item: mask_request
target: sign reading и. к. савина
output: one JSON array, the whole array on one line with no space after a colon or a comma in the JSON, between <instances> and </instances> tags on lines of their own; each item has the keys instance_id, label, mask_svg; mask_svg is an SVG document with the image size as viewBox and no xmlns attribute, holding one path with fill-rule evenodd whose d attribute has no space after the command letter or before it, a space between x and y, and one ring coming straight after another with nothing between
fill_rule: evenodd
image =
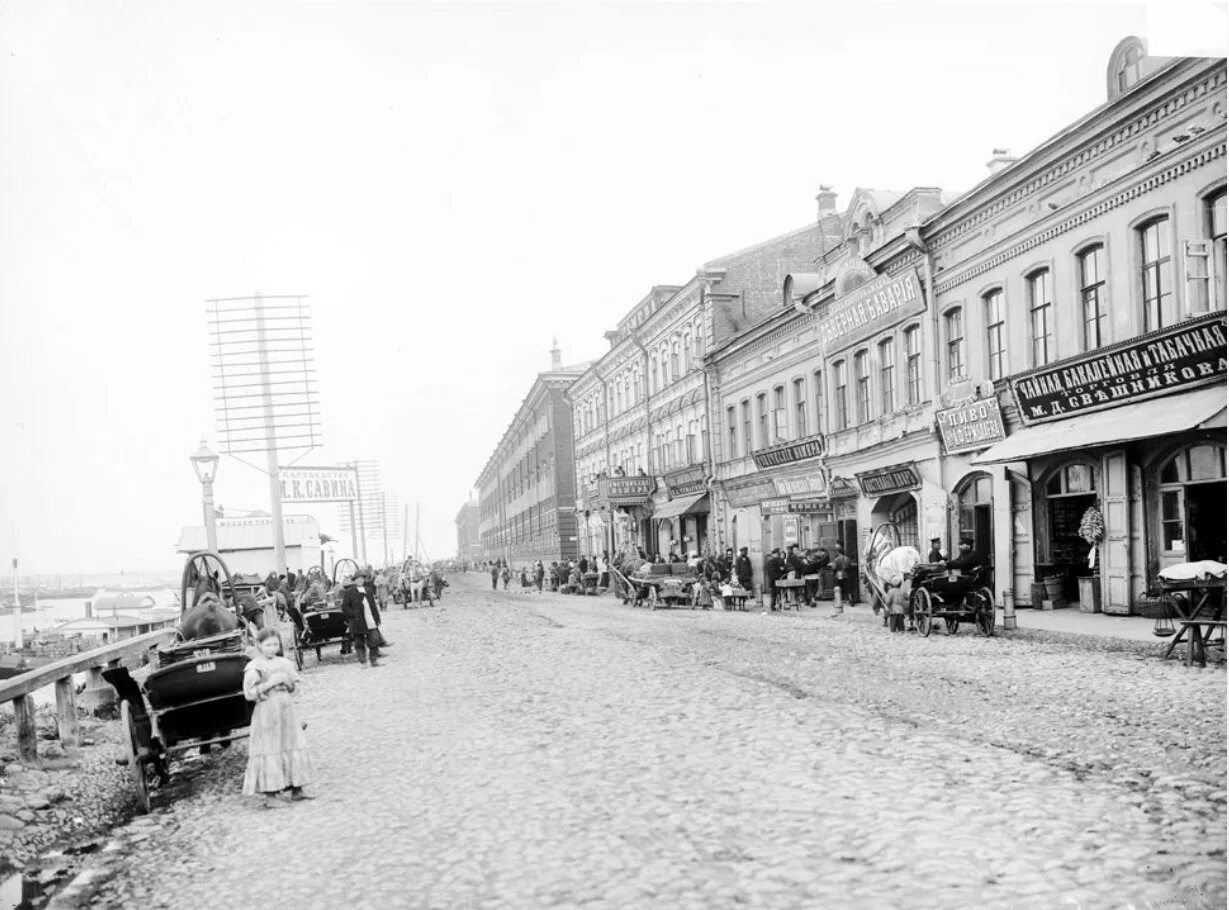
<instances>
[{"instance_id":1,"label":"sign reading \u0438. \u043a. \u0441\u0430\u0432\u0438\u043d\u0430","mask_svg":"<svg viewBox=\"0 0 1229 910\"><path fill-rule=\"evenodd\" d=\"M1226 381L1226 318L1223 312L1191 320L1014 377L1009 383L1021 417L1025 425L1056 420L1196 388L1218 381Z\"/></svg>"},{"instance_id":2,"label":"sign reading \u0438. \u043a. \u0441\u0430\u0432\u0438\u043d\u0430","mask_svg":"<svg viewBox=\"0 0 1229 910\"><path fill-rule=\"evenodd\" d=\"M282 502L309 502L352 501L359 498L357 473L354 468L341 468L323 467L319 468L290 467L279 468L278 477L281 489Z\"/></svg>"}]
</instances>

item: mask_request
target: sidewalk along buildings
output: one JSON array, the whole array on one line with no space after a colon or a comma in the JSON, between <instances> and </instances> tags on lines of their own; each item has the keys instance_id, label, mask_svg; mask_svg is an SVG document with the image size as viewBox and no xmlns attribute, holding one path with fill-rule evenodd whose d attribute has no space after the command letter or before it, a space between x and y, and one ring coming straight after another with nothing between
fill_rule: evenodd
<instances>
[{"instance_id":1,"label":"sidewalk along buildings","mask_svg":"<svg viewBox=\"0 0 1229 910\"><path fill-rule=\"evenodd\" d=\"M809 259L804 268L785 277L773 314L709 354L714 423L721 427L715 447L718 544L737 550L746 545L760 586L763 556L776 547L842 546L856 563L871 526L894 521L902 544L917 546L943 526L945 495L939 481L938 450L933 433L933 360L925 356L932 330L927 319L917 228L945 202L939 189L917 188L902 193L858 188L842 213L836 210L836 193L824 187L818 196L819 216Z\"/></svg>"},{"instance_id":2,"label":"sidewalk along buildings","mask_svg":"<svg viewBox=\"0 0 1229 910\"><path fill-rule=\"evenodd\" d=\"M480 558L481 549L479 523L479 500L470 500L461 507L455 519L457 531L457 543L456 558L461 561L473 561Z\"/></svg>"},{"instance_id":3,"label":"sidewalk along buildings","mask_svg":"<svg viewBox=\"0 0 1229 910\"><path fill-rule=\"evenodd\" d=\"M1049 595L1122 614L1168 563L1226 556L1225 423L1226 61L1150 58L1141 40L1129 37L1115 49L1107 65L1107 102L1016 161L1000 155L997 172L926 221L921 232L936 302L921 324L934 329L934 349L923 343L924 357L937 359L941 403L936 426L946 454L937 480L947 494L946 537L973 536L977 550L994 556L997 593L1011 588L1018 601L1031 599L1049 579ZM848 381L860 382L855 365Z\"/></svg>"},{"instance_id":4,"label":"sidewalk along buildings","mask_svg":"<svg viewBox=\"0 0 1229 910\"><path fill-rule=\"evenodd\" d=\"M706 352L754 324L779 306L779 288L785 275L811 262L818 225L808 226L706 263L684 286L654 286L606 336L611 348L582 375L568 393L576 428L577 508L584 551L593 554L640 548L651 554L702 553L711 546L709 485L712 475L707 377L703 365Z\"/></svg>"},{"instance_id":5,"label":"sidewalk along buildings","mask_svg":"<svg viewBox=\"0 0 1229 910\"><path fill-rule=\"evenodd\" d=\"M590 364L563 366L557 345L551 350L551 370L538 375L477 480L479 559L506 559L513 562L548 561L574 558L578 551L575 508L572 413L564 394Z\"/></svg>"}]
</instances>

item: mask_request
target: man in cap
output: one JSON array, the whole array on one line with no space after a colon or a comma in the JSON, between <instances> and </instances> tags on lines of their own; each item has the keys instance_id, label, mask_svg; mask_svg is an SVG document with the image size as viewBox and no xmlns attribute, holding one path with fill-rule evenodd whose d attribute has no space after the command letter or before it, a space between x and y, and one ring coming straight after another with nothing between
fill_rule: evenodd
<instances>
[{"instance_id":1,"label":"man in cap","mask_svg":"<svg viewBox=\"0 0 1229 910\"><path fill-rule=\"evenodd\" d=\"M377 667L380 656L379 645L379 612L372 597L370 604L366 594L360 586L361 572L358 576L344 578L343 583L343 591L341 609L346 621L361 667L368 667L368 650L370 650L370 666ZM370 605L370 618L367 614Z\"/></svg>"},{"instance_id":2,"label":"man in cap","mask_svg":"<svg viewBox=\"0 0 1229 910\"><path fill-rule=\"evenodd\" d=\"M965 537L959 540L959 552L955 557L947 561L948 568L966 574L974 568L982 564L982 559L973 549L974 542L971 538Z\"/></svg>"},{"instance_id":3,"label":"man in cap","mask_svg":"<svg viewBox=\"0 0 1229 910\"><path fill-rule=\"evenodd\" d=\"M739 554L734 565L734 575L740 588L750 592L752 588L753 568L748 553L748 548L744 546L740 548Z\"/></svg>"},{"instance_id":4,"label":"man in cap","mask_svg":"<svg viewBox=\"0 0 1229 910\"><path fill-rule=\"evenodd\" d=\"M936 564L945 562L941 549L941 538L937 537L933 537L930 541L930 549L925 562L932 564Z\"/></svg>"}]
</instances>

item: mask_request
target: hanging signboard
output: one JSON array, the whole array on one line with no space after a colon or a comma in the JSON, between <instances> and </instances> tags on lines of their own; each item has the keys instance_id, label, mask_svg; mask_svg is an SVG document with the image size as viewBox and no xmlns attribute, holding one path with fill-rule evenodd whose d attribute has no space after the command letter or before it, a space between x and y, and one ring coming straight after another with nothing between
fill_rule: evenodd
<instances>
[{"instance_id":1,"label":"hanging signboard","mask_svg":"<svg viewBox=\"0 0 1229 910\"><path fill-rule=\"evenodd\" d=\"M809 494L822 496L827 494L828 488L825 475L818 473L794 477L782 477L773 479L778 494L784 496L805 495Z\"/></svg>"},{"instance_id":2,"label":"hanging signboard","mask_svg":"<svg viewBox=\"0 0 1229 910\"><path fill-rule=\"evenodd\" d=\"M833 514L834 508L832 502L826 499L791 500L788 505L788 512L798 514L817 515L821 516Z\"/></svg>"},{"instance_id":3,"label":"hanging signboard","mask_svg":"<svg viewBox=\"0 0 1229 910\"><path fill-rule=\"evenodd\" d=\"M670 498L701 492L706 488L704 466L700 465L667 474L664 477L665 487Z\"/></svg>"},{"instance_id":4,"label":"hanging signboard","mask_svg":"<svg viewBox=\"0 0 1229 910\"><path fill-rule=\"evenodd\" d=\"M277 469L281 490L281 501L286 502L314 502L353 501L359 498L357 470L352 468L318 467L288 467Z\"/></svg>"},{"instance_id":5,"label":"hanging signboard","mask_svg":"<svg viewBox=\"0 0 1229 910\"><path fill-rule=\"evenodd\" d=\"M776 490L771 480L763 480L740 486L724 486L724 491L727 502L731 508L744 508L757 505L766 497L770 497L775 494Z\"/></svg>"},{"instance_id":6,"label":"hanging signboard","mask_svg":"<svg viewBox=\"0 0 1229 910\"><path fill-rule=\"evenodd\" d=\"M831 352L875 334L902 319L925 311L925 304L914 269L910 268L898 276L881 276L857 288L831 304L825 316L819 320L819 334L825 350Z\"/></svg>"},{"instance_id":7,"label":"hanging signboard","mask_svg":"<svg viewBox=\"0 0 1229 910\"><path fill-rule=\"evenodd\" d=\"M753 458L758 468L764 468L791 463L805 459L824 455L824 444L822 435L817 435L805 439L776 445L753 452Z\"/></svg>"},{"instance_id":8,"label":"hanging signboard","mask_svg":"<svg viewBox=\"0 0 1229 910\"><path fill-rule=\"evenodd\" d=\"M936 419L945 450L949 455L983 449L1005 438L1005 432L997 397L991 398L978 398L954 407L936 412Z\"/></svg>"},{"instance_id":9,"label":"hanging signboard","mask_svg":"<svg viewBox=\"0 0 1229 910\"><path fill-rule=\"evenodd\" d=\"M921 477L915 465L911 463L856 474L862 493L867 496L880 496L917 488L921 486Z\"/></svg>"},{"instance_id":10,"label":"hanging signboard","mask_svg":"<svg viewBox=\"0 0 1229 910\"><path fill-rule=\"evenodd\" d=\"M789 510L789 498L774 498L772 499L766 499L760 502L760 510L762 515L779 514L787 514Z\"/></svg>"},{"instance_id":11,"label":"hanging signboard","mask_svg":"<svg viewBox=\"0 0 1229 910\"><path fill-rule=\"evenodd\" d=\"M630 477L599 477L597 488L597 499L606 504L616 506L626 506L643 505L648 501L655 488L655 481L651 476L634 476Z\"/></svg>"},{"instance_id":12,"label":"hanging signboard","mask_svg":"<svg viewBox=\"0 0 1229 910\"><path fill-rule=\"evenodd\" d=\"M1193 319L1123 342L1022 374L1009 382L1022 421L1027 425L1057 420L1226 381L1226 314L1219 313Z\"/></svg>"}]
</instances>

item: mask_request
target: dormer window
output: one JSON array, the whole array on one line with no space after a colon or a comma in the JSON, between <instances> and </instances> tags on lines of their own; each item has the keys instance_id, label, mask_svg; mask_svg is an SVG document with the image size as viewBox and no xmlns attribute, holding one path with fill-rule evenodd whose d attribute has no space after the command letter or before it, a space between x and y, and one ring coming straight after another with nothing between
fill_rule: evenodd
<instances>
[{"instance_id":1,"label":"dormer window","mask_svg":"<svg viewBox=\"0 0 1229 910\"><path fill-rule=\"evenodd\" d=\"M1112 100L1132 89L1144 77L1145 63L1147 51L1143 41L1137 37L1131 36L1120 42L1111 55L1107 72L1107 99Z\"/></svg>"}]
</instances>

